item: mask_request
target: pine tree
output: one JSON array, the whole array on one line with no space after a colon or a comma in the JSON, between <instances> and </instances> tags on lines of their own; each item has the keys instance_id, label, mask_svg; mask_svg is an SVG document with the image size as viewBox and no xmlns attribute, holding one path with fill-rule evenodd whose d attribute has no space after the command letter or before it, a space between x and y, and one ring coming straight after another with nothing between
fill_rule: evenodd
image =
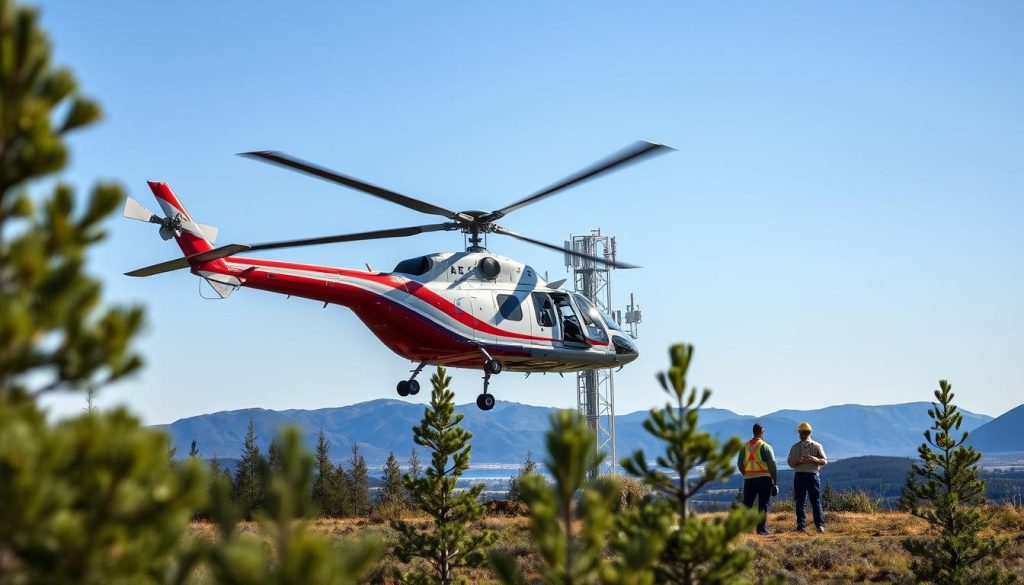
<instances>
[{"instance_id":1,"label":"pine tree","mask_svg":"<svg viewBox=\"0 0 1024 585\"><path fill-rule=\"evenodd\" d=\"M68 68L52 66L49 40L39 25L35 9L0 0L0 216L0 399L18 399L60 390L95 390L137 370L143 362L131 349L131 341L143 324L142 308L103 307L100 283L85 272L86 251L106 236L99 224L125 200L121 187L111 183L98 183L84 203L76 200L74 188L57 180L48 196L30 196L29 184L51 184L44 179L64 169L68 157L66 135L96 123L102 115L96 102L79 94L75 77Z\"/></svg>"},{"instance_id":2,"label":"pine tree","mask_svg":"<svg viewBox=\"0 0 1024 585\"><path fill-rule=\"evenodd\" d=\"M233 489L233 494L245 518L251 518L254 512L263 505L265 494L265 477L268 472L268 466L263 454L259 448L252 418L250 418L240 458L236 465Z\"/></svg>"},{"instance_id":3,"label":"pine tree","mask_svg":"<svg viewBox=\"0 0 1024 585\"><path fill-rule=\"evenodd\" d=\"M351 516L350 501L348 496L349 482L344 465L335 465L334 472L330 478L329 489L329 493L331 497L331 501L336 502L331 517L338 517Z\"/></svg>"},{"instance_id":4,"label":"pine tree","mask_svg":"<svg viewBox=\"0 0 1024 585\"><path fill-rule=\"evenodd\" d=\"M329 517L335 517L341 515L343 504L339 501L341 493L336 477L336 469L329 457L329 450L330 446L322 429L319 433L315 453L314 476L312 490L312 499L317 506L322 516Z\"/></svg>"},{"instance_id":5,"label":"pine tree","mask_svg":"<svg viewBox=\"0 0 1024 585\"><path fill-rule=\"evenodd\" d=\"M347 513L353 516L360 517L368 515L370 510L370 504L368 470L364 457L359 452L359 447L357 443L352 446L349 466L345 473L346 485Z\"/></svg>"},{"instance_id":6,"label":"pine tree","mask_svg":"<svg viewBox=\"0 0 1024 585\"><path fill-rule=\"evenodd\" d=\"M711 391L705 388L699 398L695 387L687 391L686 375L693 358L693 346L678 344L670 348L671 368L658 375L658 380L673 401L661 409L652 409L643 427L664 443L665 451L656 458L656 466L651 466L642 450L622 462L624 469L666 497L643 504L641 517L672 518L675 525L668 537L656 570L656 582L681 584L733 582L741 578L752 560L752 551L733 545L741 534L752 529L761 520L758 512L744 508L733 509L727 516L707 519L694 515L690 507L691 500L706 486L727 481L734 473L735 460L742 447L741 439L733 437L723 446L709 433L698 431L699 409L710 399ZM634 527L634 537L643 538L642 533L652 526ZM659 536L661 527L655 524L653 528Z\"/></svg>"},{"instance_id":7,"label":"pine tree","mask_svg":"<svg viewBox=\"0 0 1024 585\"><path fill-rule=\"evenodd\" d=\"M232 485L233 479L230 469L221 466L219 459L216 455L211 459L209 461L209 469L212 480L217 481L223 479L227 481L228 485Z\"/></svg>"},{"instance_id":8,"label":"pine tree","mask_svg":"<svg viewBox=\"0 0 1024 585\"><path fill-rule=\"evenodd\" d=\"M204 465L192 459L171 466L166 458L168 441L165 434L142 426L136 418L121 409L99 413L87 413L55 423L47 421L46 413L30 400L0 400L0 536L0 583L152 583L152 575L189 571L195 560L185 560L190 518L204 505L207 491Z\"/></svg>"},{"instance_id":9,"label":"pine tree","mask_svg":"<svg viewBox=\"0 0 1024 585\"><path fill-rule=\"evenodd\" d=\"M426 408L421 423L413 429L415 443L430 450L431 460L423 477L416 478L409 474L405 480L415 506L431 517L432 522L426 527L406 522L393 522L392 526L400 533L394 552L406 564L415 558L425 559L430 567L430 572L417 572L404 576L405 580L415 583L439 583L446 585L456 582L456 571L461 567L476 567L484 562L483 549L496 539L490 531L472 531L469 525L483 516L484 510L478 499L485 486L479 484L456 493L455 487L458 480L469 467L472 434L460 427L463 415L455 413L454 394L449 388L450 378L443 367L439 367L431 379L433 386L430 405Z\"/></svg>"},{"instance_id":10,"label":"pine tree","mask_svg":"<svg viewBox=\"0 0 1024 585\"><path fill-rule=\"evenodd\" d=\"M206 578L217 560L227 560L227 571L217 572L219 583L353 583L379 553L380 543L364 542L340 553L327 538L284 521L287 532L274 533L279 547L271 555L254 534L213 541L194 537L188 521L206 509L221 520L232 516L227 480L217 474L212 491L206 465L193 458L171 464L168 435L145 426L123 409L98 411L91 400L99 389L137 370L142 363L130 345L142 322L142 309L103 308L99 283L84 272L89 248L104 237L100 224L124 200L120 187L100 183L83 205L69 186L58 182L48 197L30 197L28 183L53 184L47 177L63 168L67 157L66 134L99 120L99 106L78 94L74 76L68 68L52 66L49 42L34 9L0 0L0 502L0 583L184 583ZM38 396L58 390L85 390L90 408L82 414L55 422L35 401Z\"/></svg>"},{"instance_id":11,"label":"pine tree","mask_svg":"<svg viewBox=\"0 0 1024 585\"><path fill-rule=\"evenodd\" d=\"M393 452L389 452L383 472L382 485L379 489L377 495L377 506L404 507L406 501L408 496L404 484L404 479L396 458Z\"/></svg>"},{"instance_id":12,"label":"pine tree","mask_svg":"<svg viewBox=\"0 0 1024 585\"><path fill-rule=\"evenodd\" d=\"M419 479L423 473L422 466L418 453L415 446L411 451L408 463L408 476L414 479ZM415 505L411 494L407 488L406 491L406 507L414 507ZM403 476L403 482L405 481Z\"/></svg>"},{"instance_id":13,"label":"pine tree","mask_svg":"<svg viewBox=\"0 0 1024 585\"><path fill-rule=\"evenodd\" d=\"M924 433L926 441L917 450L922 463L914 465L904 490L903 500L913 514L928 521L934 534L925 538L909 538L903 542L904 548L916 557L911 567L918 580L944 585L957 585L975 582L994 583L1015 582L1015 577L984 560L1001 555L1008 545L1006 540L984 537L979 534L989 523L980 507L985 501L985 482L980 479L977 465L982 453L964 445L969 433L965 432L957 439L953 435L962 425L962 416L953 402L954 395L947 381L942 379L934 395L937 401L927 412L934 422L931 428Z\"/></svg>"},{"instance_id":14,"label":"pine tree","mask_svg":"<svg viewBox=\"0 0 1024 585\"><path fill-rule=\"evenodd\" d=\"M552 415L550 429L546 435L548 454L547 468L553 480L550 485L539 473L531 471L521 475L520 487L531 514L530 532L543 563L541 574L543 583L588 585L650 584L654 576L651 567L657 560L669 528L668 518L633 512L615 512L618 502L618 483L613 480L598 480L585 485L588 471L598 466L603 456L595 451L595 435L578 412L565 410ZM492 551L489 556L493 568L504 583L518 585L528 582L516 558L499 551ZM632 528L635 534L627 534L623 528Z\"/></svg>"},{"instance_id":15,"label":"pine tree","mask_svg":"<svg viewBox=\"0 0 1024 585\"><path fill-rule=\"evenodd\" d=\"M189 453L189 457L194 459L200 457L200 452L197 446L197 441L193 439L191 442L190 452Z\"/></svg>"},{"instance_id":16,"label":"pine tree","mask_svg":"<svg viewBox=\"0 0 1024 585\"><path fill-rule=\"evenodd\" d=\"M529 451L525 460L521 466L516 476L511 477L508 482L508 490L505 498L514 502L524 502L521 489L521 480L528 474L536 473L538 465L532 458L532 451Z\"/></svg>"},{"instance_id":17,"label":"pine tree","mask_svg":"<svg viewBox=\"0 0 1024 585\"><path fill-rule=\"evenodd\" d=\"M409 470L408 475L415 479L419 478L422 472L422 465L416 449L413 447L408 462L408 466Z\"/></svg>"},{"instance_id":18,"label":"pine tree","mask_svg":"<svg viewBox=\"0 0 1024 585\"><path fill-rule=\"evenodd\" d=\"M279 473L281 469L281 464L278 446L277 445L277 440L275 437L271 442L268 448L268 463L271 473Z\"/></svg>"},{"instance_id":19,"label":"pine tree","mask_svg":"<svg viewBox=\"0 0 1024 585\"><path fill-rule=\"evenodd\" d=\"M313 472L313 457L303 449L301 435L297 427L285 428L278 440L279 470L270 475L265 507L255 513L261 534L239 529L236 519L231 513L229 491L226 482L215 483L213 492L214 508L213 519L221 534L206 553L208 572L216 583L247 585L271 585L316 583L346 585L358 583L362 574L381 554L383 546L379 539L370 538L338 545L327 535L319 533L303 517L307 516L312 504L310 497Z\"/></svg>"}]
</instances>

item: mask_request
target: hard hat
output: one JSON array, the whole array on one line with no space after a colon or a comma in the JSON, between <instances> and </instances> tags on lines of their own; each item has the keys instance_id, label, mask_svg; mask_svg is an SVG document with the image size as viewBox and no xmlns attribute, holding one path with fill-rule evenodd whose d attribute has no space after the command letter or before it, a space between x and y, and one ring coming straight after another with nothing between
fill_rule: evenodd
<instances>
[{"instance_id":1,"label":"hard hat","mask_svg":"<svg viewBox=\"0 0 1024 585\"><path fill-rule=\"evenodd\" d=\"M802 422L798 427L797 431L805 431L812 432L813 430L811 426L808 422Z\"/></svg>"}]
</instances>

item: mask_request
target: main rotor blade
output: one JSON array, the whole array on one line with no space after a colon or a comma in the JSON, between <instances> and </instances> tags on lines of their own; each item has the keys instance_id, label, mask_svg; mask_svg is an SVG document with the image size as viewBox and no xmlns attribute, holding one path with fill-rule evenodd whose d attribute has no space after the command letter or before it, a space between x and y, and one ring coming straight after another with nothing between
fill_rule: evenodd
<instances>
[{"instance_id":1,"label":"main rotor blade","mask_svg":"<svg viewBox=\"0 0 1024 585\"><path fill-rule=\"evenodd\" d=\"M437 215L456 220L469 221L473 219L467 215L438 206L373 185L278 151L257 151L253 152L240 153L239 156L260 160L288 168L355 189L371 195L423 213Z\"/></svg>"},{"instance_id":2,"label":"main rotor blade","mask_svg":"<svg viewBox=\"0 0 1024 585\"><path fill-rule=\"evenodd\" d=\"M377 239L405 237L428 232L440 231L457 228L457 224L433 224L427 225L371 231L314 238L262 243L249 246L247 251L255 251L324 244Z\"/></svg>"},{"instance_id":3,"label":"main rotor blade","mask_svg":"<svg viewBox=\"0 0 1024 585\"><path fill-rule=\"evenodd\" d=\"M544 199L559 192L614 170L620 169L654 155L676 150L665 145L642 141L638 141L628 147L546 188L504 208L494 211L486 217L489 221L497 220L511 212Z\"/></svg>"},{"instance_id":4,"label":"main rotor blade","mask_svg":"<svg viewBox=\"0 0 1024 585\"><path fill-rule=\"evenodd\" d=\"M594 256L541 241L525 236L516 233L499 226L494 226L495 233L509 236L526 242L570 255L575 257L592 260L592 261L621 269L641 268L639 266L622 262L615 261L607 258Z\"/></svg>"}]
</instances>

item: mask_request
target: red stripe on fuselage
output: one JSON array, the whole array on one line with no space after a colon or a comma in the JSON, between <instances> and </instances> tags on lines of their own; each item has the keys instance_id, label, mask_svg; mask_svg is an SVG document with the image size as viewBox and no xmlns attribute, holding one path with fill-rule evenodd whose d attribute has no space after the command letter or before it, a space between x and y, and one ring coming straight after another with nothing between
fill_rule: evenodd
<instances>
[{"instance_id":1,"label":"red stripe on fuselage","mask_svg":"<svg viewBox=\"0 0 1024 585\"><path fill-rule=\"evenodd\" d=\"M380 294L344 282L330 282L330 286L324 286L327 281L285 274L278 274L257 270L247 274L244 286L348 306L373 334L395 353L410 360L427 360L433 363L474 367L483 361L483 357L478 348L479 344L434 322L406 305ZM494 356L529 357L529 352L483 344Z\"/></svg>"},{"instance_id":2,"label":"red stripe on fuselage","mask_svg":"<svg viewBox=\"0 0 1024 585\"><path fill-rule=\"evenodd\" d=\"M482 334L488 334L523 340L553 342L552 338L534 336L503 330L464 312L458 311L454 304L421 283L402 277L391 275L381 275L348 269L310 265L268 260L232 257L228 262L238 264L315 272L323 274L332 274L374 282L397 290L401 290L440 310L448 317ZM328 298L326 294L316 292L313 296L295 292L288 292L284 294L295 294L318 300L332 302L355 308L351 303L334 298ZM325 279L321 280L309 277L289 275L278 275L278 278L284 277L329 283L329 286L339 287L340 283ZM275 292L281 292L275 287L258 287ZM253 276L246 276L247 281ZM398 302L388 299L389 302ZM406 305L411 310L416 310Z\"/></svg>"}]
</instances>

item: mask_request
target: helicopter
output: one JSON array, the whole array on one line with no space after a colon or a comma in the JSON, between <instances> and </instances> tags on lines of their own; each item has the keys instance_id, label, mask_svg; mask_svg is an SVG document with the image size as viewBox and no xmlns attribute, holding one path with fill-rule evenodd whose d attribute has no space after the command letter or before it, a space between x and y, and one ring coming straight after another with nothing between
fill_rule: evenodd
<instances>
[{"instance_id":1,"label":"helicopter","mask_svg":"<svg viewBox=\"0 0 1024 585\"><path fill-rule=\"evenodd\" d=\"M159 216L129 197L123 213L128 218L158 225L161 238L176 241L183 256L125 273L130 277L144 277L184 269L204 279L222 300L241 287L316 300L349 308L383 344L400 356L417 363L410 376L397 381L396 392L403 397L419 393L418 375L428 364L483 370L483 390L475 402L481 410L492 410L496 400L489 390L491 377L504 371L558 373L626 366L640 355L635 341L611 318L580 293L559 289L565 281L547 282L533 267L486 250L487 234L503 235L588 261L616 268L638 268L613 257L594 256L524 236L494 223L515 211L597 177L672 149L662 144L640 141L516 202L493 211L454 211L347 176L279 151L253 151L239 155L313 176L426 214L444 217L445 222L407 227L256 244L232 244L216 247L217 227L196 222L166 182L147 181L164 215ZM462 231L466 242L465 251L432 253L402 260L389 272L320 266L239 256L248 252L366 240L406 237L435 231Z\"/></svg>"}]
</instances>

